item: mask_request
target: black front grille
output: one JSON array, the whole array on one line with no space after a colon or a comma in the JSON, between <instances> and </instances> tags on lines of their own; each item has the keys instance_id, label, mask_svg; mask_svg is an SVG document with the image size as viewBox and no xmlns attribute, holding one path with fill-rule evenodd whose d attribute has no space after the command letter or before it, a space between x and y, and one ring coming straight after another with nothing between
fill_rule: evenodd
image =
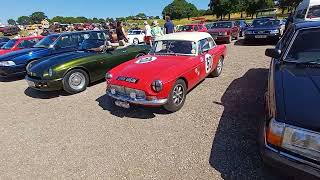
<instances>
[{"instance_id":1,"label":"black front grille","mask_svg":"<svg viewBox=\"0 0 320 180\"><path fill-rule=\"evenodd\" d=\"M27 73L27 76L30 78L38 80L41 80L41 77L34 76L33 74Z\"/></svg>"}]
</instances>

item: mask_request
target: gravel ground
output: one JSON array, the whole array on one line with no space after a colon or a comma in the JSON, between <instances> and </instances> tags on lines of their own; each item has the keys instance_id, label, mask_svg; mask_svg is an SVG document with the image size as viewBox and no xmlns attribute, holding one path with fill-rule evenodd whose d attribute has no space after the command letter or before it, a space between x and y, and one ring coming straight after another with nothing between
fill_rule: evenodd
<instances>
[{"instance_id":1,"label":"gravel ground","mask_svg":"<svg viewBox=\"0 0 320 180\"><path fill-rule=\"evenodd\" d=\"M186 102L182 110L172 114L167 114L164 110L153 108L145 108L137 107L127 110L115 107L105 95L105 84L101 82L91 86L85 92L75 95L68 95L62 92L52 92L48 93L38 92L28 88L25 81L17 79L1 80L0 85L1 98L0 105L0 179L154 179L277 179L263 170L257 144L258 124L263 117L263 96L266 89L269 60L264 54L264 50L271 45L253 46L242 46L242 40L228 46L228 56L225 60L224 72L220 77L206 79L188 94Z\"/></svg>"}]
</instances>

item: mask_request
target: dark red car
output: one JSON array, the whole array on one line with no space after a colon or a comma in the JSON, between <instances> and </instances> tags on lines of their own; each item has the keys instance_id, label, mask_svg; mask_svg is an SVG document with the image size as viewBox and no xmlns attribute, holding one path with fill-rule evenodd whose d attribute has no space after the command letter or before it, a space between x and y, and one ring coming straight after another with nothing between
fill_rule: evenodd
<instances>
[{"instance_id":1,"label":"dark red car","mask_svg":"<svg viewBox=\"0 0 320 180\"><path fill-rule=\"evenodd\" d=\"M208 33L218 42L225 42L229 44L234 39L238 40L240 32L240 28L235 21L218 21L220 22L215 22L211 24L208 30Z\"/></svg>"},{"instance_id":2,"label":"dark red car","mask_svg":"<svg viewBox=\"0 0 320 180\"><path fill-rule=\"evenodd\" d=\"M27 48L31 48L32 47L44 37L42 36L34 36L32 37L26 37L14 39L9 40L8 42L1 47L0 51L0 55L2 55L11 52Z\"/></svg>"},{"instance_id":3,"label":"dark red car","mask_svg":"<svg viewBox=\"0 0 320 180\"><path fill-rule=\"evenodd\" d=\"M207 29L204 23L201 23L197 24L190 24L181 26L178 31L181 32L207 32Z\"/></svg>"},{"instance_id":4,"label":"dark red car","mask_svg":"<svg viewBox=\"0 0 320 180\"><path fill-rule=\"evenodd\" d=\"M14 35L18 34L20 30L17 26L6 26L8 27L4 27L2 30L2 32L5 36Z\"/></svg>"}]
</instances>

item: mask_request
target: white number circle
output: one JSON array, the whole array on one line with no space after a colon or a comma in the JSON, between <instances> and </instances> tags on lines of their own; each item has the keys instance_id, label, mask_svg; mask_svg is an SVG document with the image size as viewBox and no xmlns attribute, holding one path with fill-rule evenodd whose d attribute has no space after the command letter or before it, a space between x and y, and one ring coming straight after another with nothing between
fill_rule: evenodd
<instances>
[{"instance_id":1,"label":"white number circle","mask_svg":"<svg viewBox=\"0 0 320 180\"><path fill-rule=\"evenodd\" d=\"M206 54L205 57L205 67L206 73L210 73L212 69L213 60L212 55L208 54Z\"/></svg>"}]
</instances>

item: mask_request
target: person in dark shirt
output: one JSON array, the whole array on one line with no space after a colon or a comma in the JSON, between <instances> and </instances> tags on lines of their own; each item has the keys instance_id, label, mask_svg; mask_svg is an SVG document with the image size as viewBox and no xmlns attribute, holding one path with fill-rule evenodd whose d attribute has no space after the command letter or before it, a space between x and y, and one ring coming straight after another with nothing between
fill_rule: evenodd
<instances>
[{"instance_id":1,"label":"person in dark shirt","mask_svg":"<svg viewBox=\"0 0 320 180\"><path fill-rule=\"evenodd\" d=\"M128 42L128 40L126 36L126 33L123 27L123 23L119 21L118 23L117 21L117 25L116 32L118 41L125 40L123 41Z\"/></svg>"},{"instance_id":2,"label":"person in dark shirt","mask_svg":"<svg viewBox=\"0 0 320 180\"><path fill-rule=\"evenodd\" d=\"M166 16L166 23L164 25L165 30L165 34L169 34L174 32L174 25L169 16Z\"/></svg>"}]
</instances>

